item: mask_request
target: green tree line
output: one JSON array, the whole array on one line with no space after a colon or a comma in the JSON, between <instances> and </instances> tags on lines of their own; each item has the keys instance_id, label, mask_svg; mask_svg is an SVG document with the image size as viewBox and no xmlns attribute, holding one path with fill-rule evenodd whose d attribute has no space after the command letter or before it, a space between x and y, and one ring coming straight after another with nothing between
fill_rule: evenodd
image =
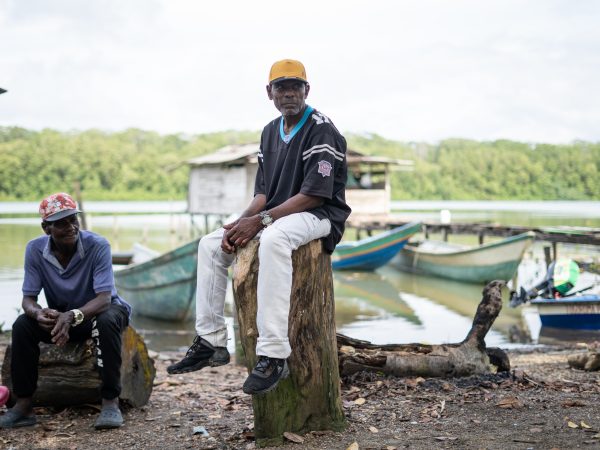
<instances>
[{"instance_id":1,"label":"green tree line","mask_svg":"<svg viewBox=\"0 0 600 450\"><path fill-rule=\"evenodd\" d=\"M76 132L61 132L49 129L34 131L16 127L0 127L0 200L37 200L51 192L72 190L75 182L80 181L84 198L90 200L173 200L186 199L188 176L188 159L212 152L226 145L256 142L261 134L257 131L228 131L190 136L181 134L166 135L135 129L112 133L95 130ZM435 144L392 141L377 135L346 134L349 148L371 155L414 160L414 170L409 172L394 172L392 176L393 199L497 200L600 200L600 143L577 142L561 145L535 144L501 140L487 142L459 139L448 139Z\"/></svg>"},{"instance_id":2,"label":"green tree line","mask_svg":"<svg viewBox=\"0 0 600 450\"><path fill-rule=\"evenodd\" d=\"M361 136L348 134L349 147L368 154L413 160L415 169L411 172L395 172L392 176L392 198L399 200L600 200L600 144L578 141L568 144L534 144L503 140L485 142L461 139L448 139L436 144L418 143L404 143L388 140L376 135Z\"/></svg>"},{"instance_id":3,"label":"green tree line","mask_svg":"<svg viewBox=\"0 0 600 450\"><path fill-rule=\"evenodd\" d=\"M259 132L230 131L193 136L175 135L160 135L154 132L131 129L120 132L110 133L94 130L79 132L60 132L52 130L32 131L20 128L0 128L0 200L36 200L51 192L64 191L71 192L76 181L80 181L83 198L90 200L172 200L186 198L188 174L187 160L216 150L226 145L239 143L256 142L259 138Z\"/></svg>"}]
</instances>

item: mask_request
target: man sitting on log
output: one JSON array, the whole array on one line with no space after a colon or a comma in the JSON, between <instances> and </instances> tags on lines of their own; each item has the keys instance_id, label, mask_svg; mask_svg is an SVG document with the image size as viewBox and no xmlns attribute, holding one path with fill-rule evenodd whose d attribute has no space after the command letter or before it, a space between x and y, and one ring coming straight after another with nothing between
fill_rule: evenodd
<instances>
[{"instance_id":1,"label":"man sitting on log","mask_svg":"<svg viewBox=\"0 0 600 450\"><path fill-rule=\"evenodd\" d=\"M114 284L110 246L106 239L94 233L80 230L77 205L68 194L58 193L49 196L41 202L39 209L42 219L42 228L46 234L29 242L26 248L22 306L24 313L17 318L12 328L11 373L16 404L0 418L0 428L8 428L35 425L36 421L32 406L38 378L39 345L41 341L62 346L71 341L81 341L93 337L97 350L97 363L102 381L102 410L95 423L95 429L116 428L124 423L119 407L121 356L121 334L128 324L131 308L117 293ZM38 295L43 288L48 307L43 309L37 301Z\"/></svg>"},{"instance_id":2,"label":"man sitting on log","mask_svg":"<svg viewBox=\"0 0 600 450\"><path fill-rule=\"evenodd\" d=\"M172 374L194 371L207 366L217 366L229 363L230 357L226 347L227 332L224 316L224 308L228 267L233 263L236 249L244 246L258 234L260 239L259 254L260 265L257 292L257 315L258 339L256 349L258 361L254 369L243 385L243 391L248 394L260 394L270 391L288 374L287 359L291 352L288 336L288 320L292 280L292 251L313 240L321 238L326 251L332 252L341 238L350 209L345 202L345 186L347 175L346 142L328 117L304 103L310 89L303 64L294 60L283 60L272 64L266 89L269 98L282 115L268 124L262 132L253 200L237 220L202 238L199 245L196 304L196 338L184 358L166 369Z\"/></svg>"}]
</instances>

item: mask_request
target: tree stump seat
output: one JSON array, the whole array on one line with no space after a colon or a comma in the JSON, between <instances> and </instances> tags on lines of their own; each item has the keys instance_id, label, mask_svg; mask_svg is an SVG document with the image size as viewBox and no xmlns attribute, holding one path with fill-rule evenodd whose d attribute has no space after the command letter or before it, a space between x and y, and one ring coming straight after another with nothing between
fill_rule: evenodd
<instances>
[{"instance_id":1,"label":"tree stump seat","mask_svg":"<svg viewBox=\"0 0 600 450\"><path fill-rule=\"evenodd\" d=\"M254 427L257 446L277 445L283 442L283 432L303 433L315 430L343 430L346 425L341 403L340 384L334 315L333 281L330 255L323 251L320 240L314 240L293 252L293 280L290 306L288 335L292 351L288 361L290 376L279 383L276 389L266 394L253 396ZM256 323L257 301L258 251L259 241L253 240L245 248L238 250L233 272L233 291L241 344L247 369L251 371L257 360L255 351L258 334Z\"/></svg>"},{"instance_id":2,"label":"tree stump seat","mask_svg":"<svg viewBox=\"0 0 600 450\"><path fill-rule=\"evenodd\" d=\"M40 343L40 353L38 387L33 397L34 405L61 407L101 402L100 388L101 380L96 367L96 350L92 339L80 342L68 343L63 347L44 343ZM123 332L121 378L122 390L120 399L134 407L140 407L146 404L151 394L156 371L153 360L149 357L143 338L130 326ZM3 384L12 389L12 380L10 370L11 345L6 350L1 372Z\"/></svg>"}]
</instances>

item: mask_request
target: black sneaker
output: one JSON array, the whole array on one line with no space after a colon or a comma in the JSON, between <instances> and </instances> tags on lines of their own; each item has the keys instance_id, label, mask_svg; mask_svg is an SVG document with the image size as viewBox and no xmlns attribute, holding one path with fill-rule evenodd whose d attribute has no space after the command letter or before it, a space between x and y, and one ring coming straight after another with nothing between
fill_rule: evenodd
<instances>
[{"instance_id":1,"label":"black sneaker","mask_svg":"<svg viewBox=\"0 0 600 450\"><path fill-rule=\"evenodd\" d=\"M264 356L259 356L258 362L250 375L246 380L243 386L243 392L247 394L262 394L271 391L276 387L280 380L288 377L289 371L286 359L271 358Z\"/></svg>"},{"instance_id":2,"label":"black sneaker","mask_svg":"<svg viewBox=\"0 0 600 450\"><path fill-rule=\"evenodd\" d=\"M207 341L199 336L196 336L191 346L188 350L185 357L180 361L167 367L168 374L177 374L190 372L199 370L207 366L215 367L230 363L230 355L226 347L214 347Z\"/></svg>"}]
</instances>

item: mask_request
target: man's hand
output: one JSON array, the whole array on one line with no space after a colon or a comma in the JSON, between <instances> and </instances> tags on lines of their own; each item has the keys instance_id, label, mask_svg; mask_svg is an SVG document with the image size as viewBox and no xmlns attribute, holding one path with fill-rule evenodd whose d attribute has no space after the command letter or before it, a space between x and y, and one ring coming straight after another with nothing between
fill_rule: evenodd
<instances>
[{"instance_id":1,"label":"man's hand","mask_svg":"<svg viewBox=\"0 0 600 450\"><path fill-rule=\"evenodd\" d=\"M259 214L254 216L241 218L231 227L224 232L223 242L227 242L230 248L226 248L222 242L222 249L227 253L233 253L237 247L243 247L253 238L254 238L263 227Z\"/></svg>"},{"instance_id":2,"label":"man's hand","mask_svg":"<svg viewBox=\"0 0 600 450\"><path fill-rule=\"evenodd\" d=\"M230 254L234 252L235 252L235 248L234 244L230 241L228 237L228 233L233 227L237 225L240 219L235 220L235 221L228 224L223 225L223 227L226 231L223 234L222 242L221 244L221 248L225 253Z\"/></svg>"},{"instance_id":3,"label":"man's hand","mask_svg":"<svg viewBox=\"0 0 600 450\"><path fill-rule=\"evenodd\" d=\"M35 319L40 327L46 331L51 332L55 326L60 313L54 309L46 308L36 309L35 315Z\"/></svg>"},{"instance_id":4,"label":"man's hand","mask_svg":"<svg viewBox=\"0 0 600 450\"><path fill-rule=\"evenodd\" d=\"M52 338L52 342L58 346L63 346L68 342L69 338L69 330L74 318L74 314L71 310L63 313L60 313L56 321L56 325L54 327L51 332Z\"/></svg>"}]
</instances>

